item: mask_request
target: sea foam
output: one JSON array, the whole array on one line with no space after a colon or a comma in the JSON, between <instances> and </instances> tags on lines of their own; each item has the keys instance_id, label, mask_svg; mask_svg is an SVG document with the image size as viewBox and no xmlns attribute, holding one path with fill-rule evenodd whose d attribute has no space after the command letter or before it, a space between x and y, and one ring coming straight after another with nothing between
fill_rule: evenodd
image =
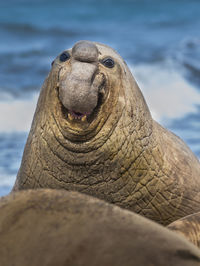
<instances>
[{"instance_id":1,"label":"sea foam","mask_svg":"<svg viewBox=\"0 0 200 266\"><path fill-rule=\"evenodd\" d=\"M171 66L161 65L152 65L142 64L135 67L131 66L132 72L142 91L154 119L160 122L164 122L164 121L182 117L188 113L196 111L196 105L200 103L200 94L197 89L186 80L181 74L178 70Z\"/></svg>"},{"instance_id":2,"label":"sea foam","mask_svg":"<svg viewBox=\"0 0 200 266\"><path fill-rule=\"evenodd\" d=\"M195 105L200 103L200 94L196 88L192 85L173 67L162 65L155 65L141 64L134 66L130 65L130 68L145 97L147 103L151 111L153 118L159 122L176 118L182 117L188 113L196 111ZM28 99L15 99L12 97L3 97L4 101L0 101L0 113L2 114L0 117L0 132L25 132L29 131L38 97L37 92Z\"/></svg>"},{"instance_id":3,"label":"sea foam","mask_svg":"<svg viewBox=\"0 0 200 266\"><path fill-rule=\"evenodd\" d=\"M0 114L1 112L0 121L0 132L25 132L29 131L30 127L37 101L38 97L38 94L34 93L31 98L25 99L15 99L12 97L4 97L4 101L0 101Z\"/></svg>"}]
</instances>

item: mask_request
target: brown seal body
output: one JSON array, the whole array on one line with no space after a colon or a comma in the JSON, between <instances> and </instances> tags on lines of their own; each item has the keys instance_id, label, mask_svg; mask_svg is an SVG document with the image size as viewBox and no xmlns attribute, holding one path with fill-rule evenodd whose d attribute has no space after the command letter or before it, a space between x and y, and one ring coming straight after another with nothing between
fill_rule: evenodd
<instances>
[{"instance_id":1,"label":"brown seal body","mask_svg":"<svg viewBox=\"0 0 200 266\"><path fill-rule=\"evenodd\" d=\"M200 208L200 163L183 141L173 134L162 127L153 120L145 101L133 77L123 59L112 49L103 44L82 41L74 45L73 49L64 52L54 61L52 69L42 88L32 125L15 185L14 190L37 188L62 188L68 190L74 190L94 196L141 214L162 224L166 224L192 213L197 212Z\"/></svg>"},{"instance_id":2,"label":"brown seal body","mask_svg":"<svg viewBox=\"0 0 200 266\"><path fill-rule=\"evenodd\" d=\"M174 231L185 237L194 244L199 247L200 247L200 212L199 212L187 216L176 221L175 221L167 226L169 229Z\"/></svg>"},{"instance_id":3,"label":"brown seal body","mask_svg":"<svg viewBox=\"0 0 200 266\"><path fill-rule=\"evenodd\" d=\"M120 266L124 265L129 266L135 265L146 266L166 266L170 265L193 266L200 265L200 253L199 249L180 236L161 226L141 216L94 198L75 192L69 192L61 190L38 189L40 190L27 190L14 193L0 200L0 266L10 265L21 266L34 266L38 265L47 266L53 266L57 265L62 266L103 266Z\"/></svg>"}]
</instances>

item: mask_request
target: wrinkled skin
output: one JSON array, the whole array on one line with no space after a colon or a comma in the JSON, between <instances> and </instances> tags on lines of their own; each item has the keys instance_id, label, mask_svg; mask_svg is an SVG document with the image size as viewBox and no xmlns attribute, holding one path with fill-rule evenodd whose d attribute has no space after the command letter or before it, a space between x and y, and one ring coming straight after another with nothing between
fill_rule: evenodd
<instances>
[{"instance_id":1,"label":"wrinkled skin","mask_svg":"<svg viewBox=\"0 0 200 266\"><path fill-rule=\"evenodd\" d=\"M40 189L38 190L27 190L14 193L0 200L0 266L12 265L19 266L53 266L57 265L62 266L129 266L166 266L171 265L192 266L196 266L200 264L200 250L183 238L163 227L143 217L118 207L80 193L60 190Z\"/></svg>"},{"instance_id":2,"label":"wrinkled skin","mask_svg":"<svg viewBox=\"0 0 200 266\"><path fill-rule=\"evenodd\" d=\"M174 231L183 236L194 244L200 248L200 212L199 212L187 216L176 221L168 225L168 227L169 229Z\"/></svg>"},{"instance_id":3,"label":"wrinkled skin","mask_svg":"<svg viewBox=\"0 0 200 266\"><path fill-rule=\"evenodd\" d=\"M70 58L63 63L58 56L54 62L52 69L42 88L32 125L15 185L14 190L34 188L63 188L67 190L74 190L98 197L107 201L141 214L162 224L167 224L184 216L200 210L200 163L183 141L153 120L145 101L133 77L124 61L113 49L101 44L83 41L78 43L68 51ZM108 67L101 61L108 57L114 59L114 67Z\"/></svg>"}]
</instances>

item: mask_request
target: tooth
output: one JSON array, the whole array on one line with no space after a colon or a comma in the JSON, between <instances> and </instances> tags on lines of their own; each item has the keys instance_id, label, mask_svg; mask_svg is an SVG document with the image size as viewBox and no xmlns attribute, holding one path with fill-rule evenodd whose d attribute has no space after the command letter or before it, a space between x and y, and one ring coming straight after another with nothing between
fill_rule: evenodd
<instances>
[{"instance_id":1,"label":"tooth","mask_svg":"<svg viewBox=\"0 0 200 266\"><path fill-rule=\"evenodd\" d=\"M74 120L74 116L69 113L68 112L68 117L71 121Z\"/></svg>"},{"instance_id":2,"label":"tooth","mask_svg":"<svg viewBox=\"0 0 200 266\"><path fill-rule=\"evenodd\" d=\"M84 121L82 122L86 121L87 116L85 115L81 118L81 121Z\"/></svg>"},{"instance_id":3,"label":"tooth","mask_svg":"<svg viewBox=\"0 0 200 266\"><path fill-rule=\"evenodd\" d=\"M105 94L105 88L102 88L101 92L104 96Z\"/></svg>"}]
</instances>

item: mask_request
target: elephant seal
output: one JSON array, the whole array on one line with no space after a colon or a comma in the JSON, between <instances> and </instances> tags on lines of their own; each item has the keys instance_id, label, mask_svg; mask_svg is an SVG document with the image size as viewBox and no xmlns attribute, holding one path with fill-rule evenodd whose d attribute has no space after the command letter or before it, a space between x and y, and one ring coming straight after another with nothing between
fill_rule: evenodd
<instances>
[{"instance_id":1,"label":"elephant seal","mask_svg":"<svg viewBox=\"0 0 200 266\"><path fill-rule=\"evenodd\" d=\"M55 59L51 70L42 88L20 168L15 185L14 190L37 188L63 188L67 190L77 191L91 195L126 208L165 225L182 217L200 210L200 163L183 141L172 133L165 129L152 119L150 112L138 86L123 59L111 48L102 44L85 41L80 41L74 45L72 49L66 50Z\"/></svg>"},{"instance_id":2,"label":"elephant seal","mask_svg":"<svg viewBox=\"0 0 200 266\"><path fill-rule=\"evenodd\" d=\"M199 212L187 216L176 221L175 221L167 226L169 229L174 231L185 237L194 244L199 247L200 247L200 212Z\"/></svg>"},{"instance_id":3,"label":"elephant seal","mask_svg":"<svg viewBox=\"0 0 200 266\"><path fill-rule=\"evenodd\" d=\"M120 266L124 265L129 266L135 265L146 266L166 266L170 265L193 266L200 265L200 250L182 237L158 224L147 219L141 216L120 208L116 206L77 192L70 192L62 190L40 189L33 190L18 191L0 200L0 266L10 265L21 266L33 266L37 265L48 266L53 266L55 265L64 266L68 265L73 266Z\"/></svg>"}]
</instances>

